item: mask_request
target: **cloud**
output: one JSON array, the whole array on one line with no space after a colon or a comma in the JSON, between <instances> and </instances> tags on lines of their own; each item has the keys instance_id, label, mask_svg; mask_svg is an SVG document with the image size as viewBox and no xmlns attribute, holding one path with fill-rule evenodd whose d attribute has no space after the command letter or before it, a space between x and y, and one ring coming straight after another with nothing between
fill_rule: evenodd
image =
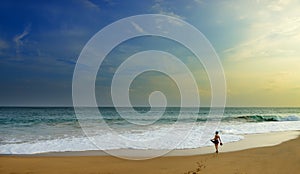
<instances>
[{"instance_id":1,"label":"cloud","mask_svg":"<svg viewBox=\"0 0 300 174\"><path fill-rule=\"evenodd\" d=\"M245 30L245 36L242 37L246 38L241 42L233 47L227 49L223 51L225 57L234 60L242 60L250 58L267 58L276 57L280 58L289 57L300 57L300 52L298 48L297 48L300 43L300 18L298 10L300 6L300 4L295 1L285 1L284 3L281 1L272 2L262 8L260 7L256 7L259 11L252 12L250 16L248 13L248 26ZM276 12L275 5L280 7L280 13ZM243 14L242 11L245 7L240 10L240 14Z\"/></svg>"},{"instance_id":2,"label":"cloud","mask_svg":"<svg viewBox=\"0 0 300 174\"><path fill-rule=\"evenodd\" d=\"M195 3L199 4L203 4L204 2L204 0L194 0Z\"/></svg>"},{"instance_id":3,"label":"cloud","mask_svg":"<svg viewBox=\"0 0 300 174\"><path fill-rule=\"evenodd\" d=\"M13 40L16 44L16 52L17 56L19 56L21 51L21 47L23 46L23 39L29 34L31 27L30 23L29 25L27 25L22 33L15 36Z\"/></svg>"},{"instance_id":4,"label":"cloud","mask_svg":"<svg viewBox=\"0 0 300 174\"><path fill-rule=\"evenodd\" d=\"M164 0L156 0L154 5L152 6L152 10L156 12L157 13L170 16L181 19L185 19L185 17L178 15L171 11L165 9L162 5L164 2Z\"/></svg>"},{"instance_id":5,"label":"cloud","mask_svg":"<svg viewBox=\"0 0 300 174\"><path fill-rule=\"evenodd\" d=\"M134 22L132 21L131 23L136 30L141 33L144 33L144 29L140 26Z\"/></svg>"},{"instance_id":6,"label":"cloud","mask_svg":"<svg viewBox=\"0 0 300 174\"><path fill-rule=\"evenodd\" d=\"M101 10L100 9L100 7L96 4L89 0L82 0L81 2L83 3L85 7L96 10L97 11Z\"/></svg>"},{"instance_id":7,"label":"cloud","mask_svg":"<svg viewBox=\"0 0 300 174\"><path fill-rule=\"evenodd\" d=\"M268 6L267 6L270 10L279 12L284 10L293 0L277 0L273 1L269 1Z\"/></svg>"}]
</instances>

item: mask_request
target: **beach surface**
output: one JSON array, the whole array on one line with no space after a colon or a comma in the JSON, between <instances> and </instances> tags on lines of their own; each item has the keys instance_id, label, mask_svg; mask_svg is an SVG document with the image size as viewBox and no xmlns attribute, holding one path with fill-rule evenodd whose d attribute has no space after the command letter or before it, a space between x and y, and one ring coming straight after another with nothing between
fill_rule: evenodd
<instances>
[{"instance_id":1,"label":"beach surface","mask_svg":"<svg viewBox=\"0 0 300 174\"><path fill-rule=\"evenodd\" d=\"M92 155L86 154L93 152L77 153L53 153L29 156L19 155L4 155L0 156L0 173L22 173L26 174L41 173L63 173L65 174L70 173L74 174L78 173L99 174L114 174L123 173L138 174L142 173L146 174L161 173L169 174L202 173L231 173L239 174L262 173L298 173L300 169L300 145L299 131L291 131L287 132L282 132L265 134L247 135L244 140L234 143L229 143L220 148L221 153L217 154L213 153L213 147L207 147L200 149L183 150L171 152L165 156L148 160L127 160L105 155ZM200 150L200 152L194 152Z\"/></svg>"}]
</instances>

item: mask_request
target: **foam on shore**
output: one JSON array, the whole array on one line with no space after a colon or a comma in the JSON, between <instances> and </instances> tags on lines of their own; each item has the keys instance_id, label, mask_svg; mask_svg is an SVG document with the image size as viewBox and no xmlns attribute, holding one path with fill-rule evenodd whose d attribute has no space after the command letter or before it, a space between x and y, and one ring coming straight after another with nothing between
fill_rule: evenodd
<instances>
[{"instance_id":1,"label":"foam on shore","mask_svg":"<svg viewBox=\"0 0 300 174\"><path fill-rule=\"evenodd\" d=\"M259 147L274 146L286 141L297 138L300 134L300 131L285 131L283 132L275 132L269 133L255 134L243 135L245 139L235 142L227 143L220 147L220 153L227 152L238 151L253 148ZM124 157L128 156L141 157L151 156L154 154L162 154L166 151L158 150L148 150L126 149L115 150L103 151L99 150L83 151L61 152L56 152L44 153L29 155L27 156L105 156L109 155L113 152L119 154ZM187 156L205 154L214 153L215 150L212 144L212 146L191 149L173 150L163 156Z\"/></svg>"}]
</instances>

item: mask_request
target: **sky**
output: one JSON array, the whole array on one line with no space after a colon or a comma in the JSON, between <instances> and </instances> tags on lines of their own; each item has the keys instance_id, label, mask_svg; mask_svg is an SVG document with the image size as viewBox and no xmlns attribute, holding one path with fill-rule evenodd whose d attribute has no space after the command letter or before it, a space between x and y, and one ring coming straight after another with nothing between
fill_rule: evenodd
<instances>
[{"instance_id":1,"label":"sky","mask_svg":"<svg viewBox=\"0 0 300 174\"><path fill-rule=\"evenodd\" d=\"M291 107L300 107L300 101L300 4L299 0L222 0L192 0L188 1L176 0L149 0L145 1L123 0L87 0L37 1L5 0L0 2L0 106L72 106L72 79L75 66L82 49L85 45L95 34L106 26L123 18L143 14L160 14L172 16L188 22L204 34L215 50L219 57L223 67L227 85L227 97L226 106ZM181 45L167 39L156 37L143 37L130 40L120 44L107 56L98 73L95 85L97 100L101 105L111 105L110 92L111 79L118 66L128 57L137 52L152 49L171 52L184 62L192 72L199 87L198 90L203 106L209 106L211 97L210 83L204 68L200 63L195 61L194 55ZM153 91L160 90L167 96L170 105L178 105L180 101L179 91L172 79L161 73L150 72L139 75L131 86L130 92L131 102L137 105L148 105L148 95Z\"/></svg>"}]
</instances>

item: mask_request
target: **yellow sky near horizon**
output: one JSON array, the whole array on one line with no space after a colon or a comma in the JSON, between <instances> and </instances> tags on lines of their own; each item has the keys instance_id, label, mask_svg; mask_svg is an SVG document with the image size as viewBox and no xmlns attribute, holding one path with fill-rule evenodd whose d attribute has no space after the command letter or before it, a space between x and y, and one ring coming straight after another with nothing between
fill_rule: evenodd
<instances>
[{"instance_id":1,"label":"yellow sky near horizon","mask_svg":"<svg viewBox=\"0 0 300 174\"><path fill-rule=\"evenodd\" d=\"M222 55L221 55L226 76L228 88L228 99L227 105L256 106L300 106L300 15L300 2L295 0L278 1L257 1L257 5L247 8L248 2L236 4L234 8L241 14L239 19L248 21L248 28L245 33L243 41L234 47L224 50Z\"/></svg>"}]
</instances>

